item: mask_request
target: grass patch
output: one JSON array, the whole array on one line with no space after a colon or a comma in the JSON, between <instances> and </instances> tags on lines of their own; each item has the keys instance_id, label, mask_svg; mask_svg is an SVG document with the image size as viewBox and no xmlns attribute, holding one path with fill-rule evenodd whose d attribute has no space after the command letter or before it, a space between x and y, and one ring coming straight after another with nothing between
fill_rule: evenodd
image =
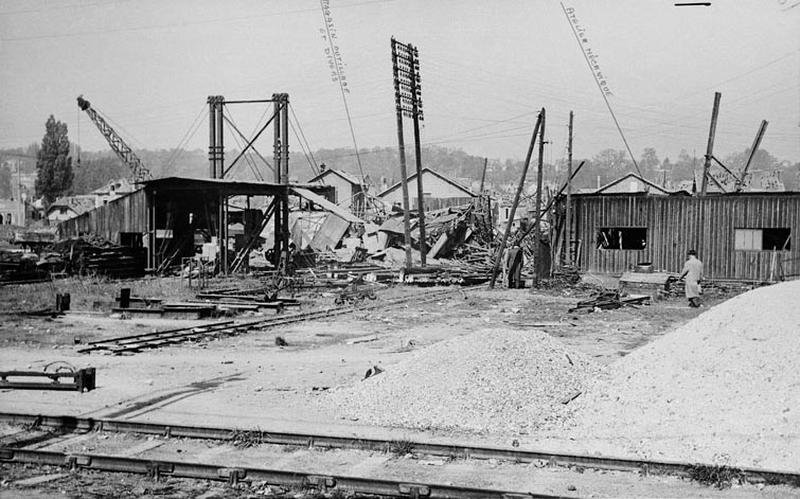
<instances>
[{"instance_id":1,"label":"grass patch","mask_svg":"<svg viewBox=\"0 0 800 499\"><path fill-rule=\"evenodd\" d=\"M690 468L689 473L691 479L707 486L713 486L719 489L723 489L731 487L734 483L741 484L745 482L745 475L741 469L724 465L710 465L696 464Z\"/></svg>"},{"instance_id":2,"label":"grass patch","mask_svg":"<svg viewBox=\"0 0 800 499\"><path fill-rule=\"evenodd\" d=\"M268 437L268 433L258 428L254 430L240 430L236 429L232 431L231 440L234 446L238 449L244 449L258 446L265 442Z\"/></svg>"},{"instance_id":3,"label":"grass patch","mask_svg":"<svg viewBox=\"0 0 800 499\"><path fill-rule=\"evenodd\" d=\"M388 453L389 452L397 456L402 456L413 453L414 447L414 442L406 440L394 440L389 443L388 449Z\"/></svg>"}]
</instances>

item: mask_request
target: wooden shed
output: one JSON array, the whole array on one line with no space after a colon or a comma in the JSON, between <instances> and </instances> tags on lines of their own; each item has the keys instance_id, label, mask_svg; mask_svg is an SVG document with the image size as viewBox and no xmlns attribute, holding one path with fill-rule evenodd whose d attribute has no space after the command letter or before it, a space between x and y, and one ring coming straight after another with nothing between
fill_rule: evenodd
<instances>
[{"instance_id":1,"label":"wooden shed","mask_svg":"<svg viewBox=\"0 0 800 499\"><path fill-rule=\"evenodd\" d=\"M703 197L683 195L656 196L644 194L573 194L571 247L580 270L599 273L619 274L649 262L656 271L680 272L689 249L696 249L699 257L704 263L706 278L728 280L763 281L800 276L800 193L780 192L772 193L755 192L749 193L708 195Z\"/></svg>"},{"instance_id":2,"label":"wooden shed","mask_svg":"<svg viewBox=\"0 0 800 499\"><path fill-rule=\"evenodd\" d=\"M300 196L307 192L325 195L331 188L317 184L279 184L264 182L168 177L144 182L142 188L58 225L59 238L95 235L124 246L147 247L147 266L153 269L180 262L180 257L196 255L197 242L206 243L216 241L221 259L221 271L228 272L230 263L240 259L238 248L235 260L228 261L231 237L229 226L242 223L248 241L242 251L248 253L253 246L248 243L260 235L271 218L275 222L275 242L278 249L288 247L288 207L280 210L281 220L277 209L290 194ZM265 211L249 208L251 197L272 199ZM231 201L237 197L246 199L246 208L237 209ZM220 225L219 220L227 221Z\"/></svg>"}]
</instances>

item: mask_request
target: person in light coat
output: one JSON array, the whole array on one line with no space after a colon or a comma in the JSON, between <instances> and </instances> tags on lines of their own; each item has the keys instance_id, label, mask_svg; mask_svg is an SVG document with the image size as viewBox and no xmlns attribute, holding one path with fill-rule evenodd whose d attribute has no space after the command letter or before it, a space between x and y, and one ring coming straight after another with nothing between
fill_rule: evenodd
<instances>
[{"instance_id":1,"label":"person in light coat","mask_svg":"<svg viewBox=\"0 0 800 499\"><path fill-rule=\"evenodd\" d=\"M688 301L690 307L697 307L701 306L700 297L702 293L700 285L703 278L703 263L697 257L697 253L694 249L688 250L688 258L684 265L680 278L681 279L685 278L685 295Z\"/></svg>"}]
</instances>

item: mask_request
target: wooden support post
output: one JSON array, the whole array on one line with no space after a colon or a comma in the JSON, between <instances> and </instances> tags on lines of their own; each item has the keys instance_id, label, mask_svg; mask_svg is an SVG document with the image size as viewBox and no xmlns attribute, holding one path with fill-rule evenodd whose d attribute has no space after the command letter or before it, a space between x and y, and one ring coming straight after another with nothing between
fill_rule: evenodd
<instances>
[{"instance_id":1,"label":"wooden support post","mask_svg":"<svg viewBox=\"0 0 800 499\"><path fill-rule=\"evenodd\" d=\"M483 194L483 193L485 186L485 181L488 162L488 158L485 157L482 171L480 187L479 194Z\"/></svg>"},{"instance_id":2,"label":"wooden support post","mask_svg":"<svg viewBox=\"0 0 800 499\"><path fill-rule=\"evenodd\" d=\"M538 116L535 126L518 186L511 208L505 232L502 239L501 244L495 256L490 281L490 288L494 288L501 260L502 259L513 224L515 214L524 185L531 159L533 150L540 127L542 125L544 108Z\"/></svg>"},{"instance_id":3,"label":"wooden support post","mask_svg":"<svg viewBox=\"0 0 800 499\"><path fill-rule=\"evenodd\" d=\"M545 122L545 110L543 107L540 114L541 118L541 125L540 130L538 158L537 181L537 187L535 204L535 208L537 215L537 219L541 219L541 199L542 195L544 142ZM535 231L535 253L534 278L533 280L534 286L538 286L541 275L542 267L541 236L540 226L536 226L532 229Z\"/></svg>"},{"instance_id":4,"label":"wooden support post","mask_svg":"<svg viewBox=\"0 0 800 499\"><path fill-rule=\"evenodd\" d=\"M751 147L749 155L745 165L741 173L741 180L737 183L736 192L740 192L744 187L747 180L747 172L754 157L756 152L758 149L762 140L768 124L767 120L762 120L761 124Z\"/></svg>"},{"instance_id":5,"label":"wooden support post","mask_svg":"<svg viewBox=\"0 0 800 499\"><path fill-rule=\"evenodd\" d=\"M701 195L705 196L707 193L708 180L709 170L713 153L713 149L721 96L721 92L715 92L714 102L713 106L706 153L703 170L703 175L701 185Z\"/></svg>"},{"instance_id":6,"label":"wooden support post","mask_svg":"<svg viewBox=\"0 0 800 499\"><path fill-rule=\"evenodd\" d=\"M565 218L565 229L566 263L571 266L573 262L571 240L572 229L571 206L571 196L572 190L571 186L572 180L573 146L573 124L574 114L571 110L569 115L568 138L568 151L567 174L566 207Z\"/></svg>"}]
</instances>

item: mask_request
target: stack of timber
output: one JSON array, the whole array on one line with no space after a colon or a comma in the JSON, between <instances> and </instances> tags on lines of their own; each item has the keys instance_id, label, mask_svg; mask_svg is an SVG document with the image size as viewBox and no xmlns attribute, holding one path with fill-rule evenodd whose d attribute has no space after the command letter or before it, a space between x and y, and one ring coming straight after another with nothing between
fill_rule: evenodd
<instances>
[{"instance_id":1,"label":"stack of timber","mask_svg":"<svg viewBox=\"0 0 800 499\"><path fill-rule=\"evenodd\" d=\"M86 275L101 275L116 278L131 278L144 276L146 261L146 254L144 248L136 248L117 245L94 235L94 237L81 237L64 240L54 244L53 248L61 253L65 263L65 269L67 273Z\"/></svg>"},{"instance_id":2,"label":"stack of timber","mask_svg":"<svg viewBox=\"0 0 800 499\"><path fill-rule=\"evenodd\" d=\"M261 309L268 309L281 310L286 307L295 307L300 306L300 302L292 298L277 298L279 289L272 285L253 288L228 287L202 291L196 295L197 301L186 303L212 305L218 308L240 311L257 311Z\"/></svg>"},{"instance_id":3,"label":"stack of timber","mask_svg":"<svg viewBox=\"0 0 800 499\"><path fill-rule=\"evenodd\" d=\"M37 265L38 259L37 255L30 253L26 253L19 250L8 250L0 249L0 282L7 283L26 282L40 280L46 277L47 273L45 272Z\"/></svg>"}]
</instances>

